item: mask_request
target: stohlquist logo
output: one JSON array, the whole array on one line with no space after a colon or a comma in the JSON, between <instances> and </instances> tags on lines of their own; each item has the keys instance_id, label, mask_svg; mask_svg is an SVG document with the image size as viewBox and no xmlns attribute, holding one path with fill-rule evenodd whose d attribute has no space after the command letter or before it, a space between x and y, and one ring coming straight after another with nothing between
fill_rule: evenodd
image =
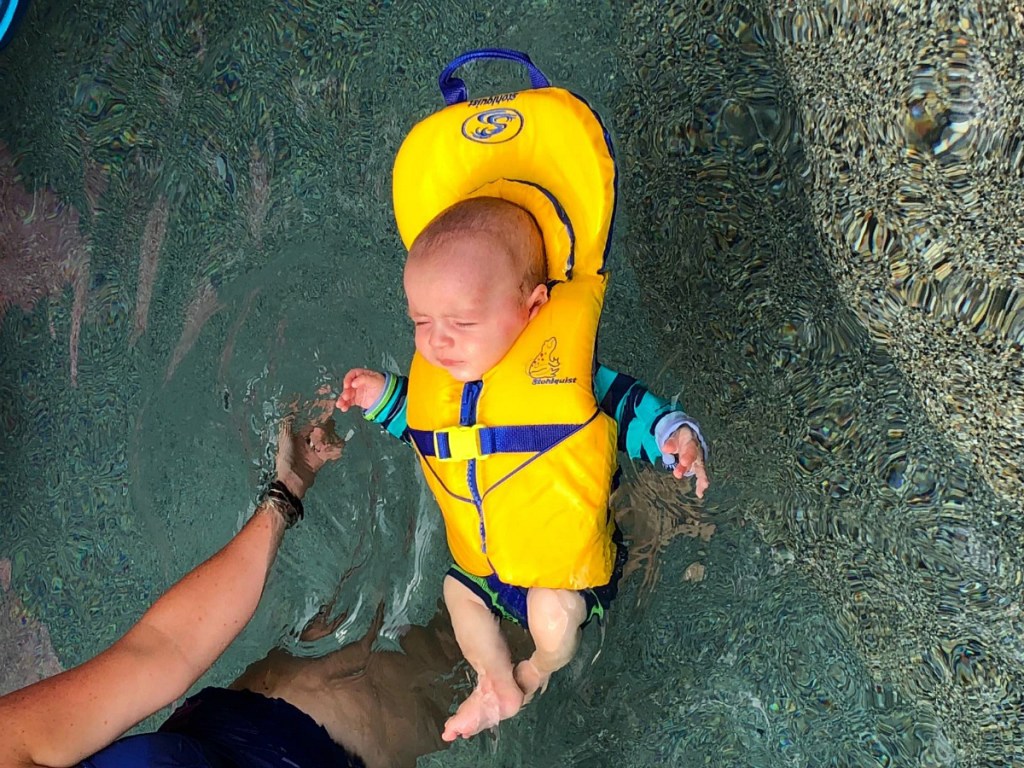
<instances>
[{"instance_id":1,"label":"stohlquist logo","mask_svg":"<svg viewBox=\"0 0 1024 768\"><path fill-rule=\"evenodd\" d=\"M558 374L561 367L560 358L556 355L557 345L557 337L549 337L542 345L541 349L531 362L528 368L528 374L531 378L532 385L545 385L572 384L576 382L576 377L567 377L559 378Z\"/></svg>"},{"instance_id":2,"label":"stohlquist logo","mask_svg":"<svg viewBox=\"0 0 1024 768\"><path fill-rule=\"evenodd\" d=\"M515 100L519 94L516 92L501 94L474 99L468 102L468 106L472 108L480 106L491 106Z\"/></svg>"},{"instance_id":3,"label":"stohlquist logo","mask_svg":"<svg viewBox=\"0 0 1024 768\"><path fill-rule=\"evenodd\" d=\"M495 108L481 111L466 119L462 125L462 133L466 138L478 143L493 144L506 142L516 137L522 129L524 122L522 114L516 110L509 108Z\"/></svg>"},{"instance_id":4,"label":"stohlquist logo","mask_svg":"<svg viewBox=\"0 0 1024 768\"><path fill-rule=\"evenodd\" d=\"M566 378L534 378L531 383L534 385L549 385L572 384L576 383L577 379L574 377L568 377Z\"/></svg>"}]
</instances>

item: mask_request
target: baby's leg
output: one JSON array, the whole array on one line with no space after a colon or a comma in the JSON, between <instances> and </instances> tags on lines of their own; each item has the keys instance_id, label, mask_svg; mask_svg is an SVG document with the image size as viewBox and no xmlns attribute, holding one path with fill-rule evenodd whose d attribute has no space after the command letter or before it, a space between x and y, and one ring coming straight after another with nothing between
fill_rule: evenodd
<instances>
[{"instance_id":1,"label":"baby's leg","mask_svg":"<svg viewBox=\"0 0 1024 768\"><path fill-rule=\"evenodd\" d=\"M451 576L446 576L443 587L444 597L458 644L465 658L478 675L477 687L446 723L442 738L446 741L452 741L459 737L468 738L516 714L522 706L523 694L515 680L508 646L500 631L498 620L476 594Z\"/></svg>"},{"instance_id":2,"label":"baby's leg","mask_svg":"<svg viewBox=\"0 0 1024 768\"><path fill-rule=\"evenodd\" d=\"M580 627L585 620L586 604L582 594L571 590L531 588L527 596L527 612L529 627L536 649L531 657L516 666L515 677L525 697L524 703L528 702L537 691L546 688L550 675L567 664L574 656L578 646L581 633Z\"/></svg>"}]
</instances>

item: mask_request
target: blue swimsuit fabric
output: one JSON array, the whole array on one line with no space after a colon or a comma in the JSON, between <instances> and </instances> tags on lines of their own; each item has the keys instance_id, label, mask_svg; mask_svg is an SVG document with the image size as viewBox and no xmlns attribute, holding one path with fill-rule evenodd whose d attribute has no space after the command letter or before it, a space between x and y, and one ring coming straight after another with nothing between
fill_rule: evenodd
<instances>
[{"instance_id":1,"label":"blue swimsuit fabric","mask_svg":"<svg viewBox=\"0 0 1024 768\"><path fill-rule=\"evenodd\" d=\"M207 688L187 700L156 732L123 738L80 764L80 768L319 768L324 765L341 768L365 768L364 762L334 742L323 727L294 706L280 699L270 699L254 692Z\"/></svg>"}]
</instances>

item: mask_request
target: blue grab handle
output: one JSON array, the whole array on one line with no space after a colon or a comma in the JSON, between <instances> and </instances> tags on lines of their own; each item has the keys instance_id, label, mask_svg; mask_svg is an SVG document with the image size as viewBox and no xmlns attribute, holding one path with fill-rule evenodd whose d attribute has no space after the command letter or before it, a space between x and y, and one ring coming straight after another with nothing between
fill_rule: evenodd
<instances>
[{"instance_id":1,"label":"blue grab handle","mask_svg":"<svg viewBox=\"0 0 1024 768\"><path fill-rule=\"evenodd\" d=\"M503 59L521 63L528 71L532 88L550 87L550 81L532 61L526 53L510 49L496 48L484 48L466 52L458 56L444 68L439 77L438 83L446 104L450 106L468 100L468 90L465 83L462 79L454 77L454 72L468 62L479 59Z\"/></svg>"}]
</instances>

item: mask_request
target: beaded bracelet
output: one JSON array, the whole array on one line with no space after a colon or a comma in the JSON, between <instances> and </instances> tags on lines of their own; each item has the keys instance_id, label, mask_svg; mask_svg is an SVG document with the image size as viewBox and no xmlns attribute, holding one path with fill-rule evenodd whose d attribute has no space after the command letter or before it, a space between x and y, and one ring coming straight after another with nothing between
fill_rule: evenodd
<instances>
[{"instance_id":1,"label":"beaded bracelet","mask_svg":"<svg viewBox=\"0 0 1024 768\"><path fill-rule=\"evenodd\" d=\"M261 502L270 500L281 513L286 523L286 528L291 528L304 517L304 508L301 500L291 492L281 480L274 480L262 497Z\"/></svg>"}]
</instances>

